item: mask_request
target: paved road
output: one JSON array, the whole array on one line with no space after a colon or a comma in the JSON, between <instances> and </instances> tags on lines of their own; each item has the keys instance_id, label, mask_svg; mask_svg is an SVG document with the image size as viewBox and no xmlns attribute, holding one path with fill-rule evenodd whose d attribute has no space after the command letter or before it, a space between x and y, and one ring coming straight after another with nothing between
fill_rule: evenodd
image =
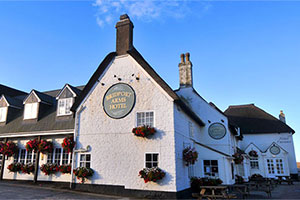
<instances>
[{"instance_id":1,"label":"paved road","mask_svg":"<svg viewBox=\"0 0 300 200\"><path fill-rule=\"evenodd\" d=\"M32 185L18 184L6 182L0 182L0 199L121 199L128 200L128 198L123 198L112 196L103 195L87 193L77 191L73 191L65 189L45 188L40 187L36 185Z\"/></svg>"}]
</instances>

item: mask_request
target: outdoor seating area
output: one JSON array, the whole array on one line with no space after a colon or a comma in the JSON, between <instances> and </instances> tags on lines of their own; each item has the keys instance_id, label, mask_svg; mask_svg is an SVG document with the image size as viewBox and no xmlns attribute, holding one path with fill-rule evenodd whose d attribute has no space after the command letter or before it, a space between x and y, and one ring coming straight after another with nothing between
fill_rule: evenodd
<instances>
[{"instance_id":1,"label":"outdoor seating area","mask_svg":"<svg viewBox=\"0 0 300 200\"><path fill-rule=\"evenodd\" d=\"M290 177L286 176L280 176L272 178L265 178L261 176L253 175L255 176L250 177L248 182L240 182L232 185L216 184L219 181L213 181L213 179L205 178L199 178L197 184L201 179L200 183L211 183L207 185L198 185L198 189L196 193L195 187L196 185L194 181L192 189L193 191L192 197L199 199L248 199L248 198L252 199L251 195L256 194L261 192L265 193L264 198L272 198L272 191L276 188L283 183L289 183L285 185L292 185L293 181Z\"/></svg>"}]
</instances>

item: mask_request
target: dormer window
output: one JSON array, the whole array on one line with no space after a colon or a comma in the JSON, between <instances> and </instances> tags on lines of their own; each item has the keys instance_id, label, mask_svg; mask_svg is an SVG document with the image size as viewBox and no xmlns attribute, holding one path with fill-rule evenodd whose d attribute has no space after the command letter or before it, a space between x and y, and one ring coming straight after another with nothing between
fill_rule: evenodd
<instances>
[{"instance_id":1,"label":"dormer window","mask_svg":"<svg viewBox=\"0 0 300 200\"><path fill-rule=\"evenodd\" d=\"M7 107L0 107L0 122L6 122L7 112Z\"/></svg>"},{"instance_id":2,"label":"dormer window","mask_svg":"<svg viewBox=\"0 0 300 200\"><path fill-rule=\"evenodd\" d=\"M26 105L25 103L24 117L25 121L27 119L36 119L38 116L38 103L27 103Z\"/></svg>"},{"instance_id":3,"label":"dormer window","mask_svg":"<svg viewBox=\"0 0 300 200\"><path fill-rule=\"evenodd\" d=\"M70 110L72 106L73 102L73 98L63 98L65 99L60 99L58 100L57 115L60 116L66 115L70 115L73 113Z\"/></svg>"}]
</instances>

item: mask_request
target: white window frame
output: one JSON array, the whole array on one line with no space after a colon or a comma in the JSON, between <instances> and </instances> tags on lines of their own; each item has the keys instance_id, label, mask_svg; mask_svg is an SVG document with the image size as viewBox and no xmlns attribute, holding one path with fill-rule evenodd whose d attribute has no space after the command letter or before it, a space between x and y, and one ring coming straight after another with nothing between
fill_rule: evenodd
<instances>
[{"instance_id":1,"label":"white window frame","mask_svg":"<svg viewBox=\"0 0 300 200\"><path fill-rule=\"evenodd\" d=\"M135 114L135 126L139 126L138 123L138 113L139 113L153 112L153 126L151 127L155 127L155 111L153 110L145 110L141 111L137 111Z\"/></svg>"},{"instance_id":2,"label":"white window frame","mask_svg":"<svg viewBox=\"0 0 300 200\"><path fill-rule=\"evenodd\" d=\"M157 158L157 167L159 167L160 161L159 162L160 158L160 153L158 152L145 152L144 155L144 168L147 168L146 163L147 162L146 159L146 154L157 154L158 155ZM153 162L153 158L152 161L150 162Z\"/></svg>"},{"instance_id":3,"label":"white window frame","mask_svg":"<svg viewBox=\"0 0 300 200\"><path fill-rule=\"evenodd\" d=\"M91 169L92 166L91 153L80 153L79 156L79 166L82 167L86 167L86 163L89 162L90 166ZM88 161L86 161L86 155L90 155L90 160ZM85 160L81 160L81 156L84 155L85 155ZM81 166L81 163L83 163L83 166Z\"/></svg>"},{"instance_id":4,"label":"white window frame","mask_svg":"<svg viewBox=\"0 0 300 200\"><path fill-rule=\"evenodd\" d=\"M8 107L0 107L0 122L6 122L7 117Z\"/></svg>"},{"instance_id":5,"label":"white window frame","mask_svg":"<svg viewBox=\"0 0 300 200\"><path fill-rule=\"evenodd\" d=\"M205 174L205 166L208 166L203 163L205 162L204 161L209 159L204 159L206 160L202 160L203 168L203 175L204 177L215 178L219 178L220 176L220 171L219 160L215 160L215 159L213 160L209 160L210 162L211 163L211 161L217 161L218 172L216 173L217 172L212 172L212 166L216 166L211 164L210 163L209 167L210 165L211 172L208 173L213 173L217 174L216 176L208 175Z\"/></svg>"},{"instance_id":6,"label":"white window frame","mask_svg":"<svg viewBox=\"0 0 300 200\"><path fill-rule=\"evenodd\" d=\"M250 169L257 170L259 170L259 162L258 158L250 157Z\"/></svg>"},{"instance_id":7,"label":"white window frame","mask_svg":"<svg viewBox=\"0 0 300 200\"><path fill-rule=\"evenodd\" d=\"M70 108L71 108L74 102L74 98L72 97L67 97L69 98L64 98L58 99L57 104L57 116L65 116L72 115L72 111L71 110L67 110L67 100L71 99L71 104ZM64 101L64 106L63 113L60 113L60 102L63 101Z\"/></svg>"},{"instance_id":8,"label":"white window frame","mask_svg":"<svg viewBox=\"0 0 300 200\"><path fill-rule=\"evenodd\" d=\"M37 119L38 115L39 103L37 102L33 103L26 103L24 106L24 120L33 119ZM27 111L28 109L29 104L31 107L30 106L31 111L30 116L25 115L30 111ZM36 107L36 111L34 114L32 109L33 107L33 105L37 106Z\"/></svg>"},{"instance_id":9,"label":"white window frame","mask_svg":"<svg viewBox=\"0 0 300 200\"><path fill-rule=\"evenodd\" d=\"M64 149L60 147L56 147L56 148L54 147L52 152L50 154L51 158L49 160L49 153L47 154L47 158L46 162L49 163L50 163L54 164L55 162L56 149L61 149L61 152L59 158L60 156L60 160L58 164L57 162L56 164L61 165L67 165L71 164L72 160L72 154L70 151L68 154L68 162L67 164L63 164L63 157ZM49 162L47 161L52 160Z\"/></svg>"},{"instance_id":10,"label":"white window frame","mask_svg":"<svg viewBox=\"0 0 300 200\"><path fill-rule=\"evenodd\" d=\"M33 151L30 153L32 153L31 158L29 161L30 162L26 162L28 161L27 157L28 155L28 151L26 149L20 149L19 148L18 153L16 157L14 157L14 162L20 162L21 164L21 150L22 151L26 150L25 151L25 155L24 162L22 162L24 164L31 163L35 163L35 158L36 160L37 153Z\"/></svg>"}]
</instances>

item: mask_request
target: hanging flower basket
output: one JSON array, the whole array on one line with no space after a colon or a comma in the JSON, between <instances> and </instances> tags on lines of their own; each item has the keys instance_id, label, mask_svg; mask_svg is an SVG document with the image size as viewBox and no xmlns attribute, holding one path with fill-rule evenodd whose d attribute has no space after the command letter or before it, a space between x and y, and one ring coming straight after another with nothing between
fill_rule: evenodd
<instances>
[{"instance_id":1,"label":"hanging flower basket","mask_svg":"<svg viewBox=\"0 0 300 200\"><path fill-rule=\"evenodd\" d=\"M197 160L198 156L198 152L194 150L196 149L189 147L188 147L184 149L183 152L183 159L186 163L186 166L193 165L194 165Z\"/></svg>"},{"instance_id":2,"label":"hanging flower basket","mask_svg":"<svg viewBox=\"0 0 300 200\"><path fill-rule=\"evenodd\" d=\"M59 171L59 168L57 164L53 163L45 163L47 164L43 164L40 168L42 172L46 175L50 175L54 174Z\"/></svg>"},{"instance_id":3,"label":"hanging flower basket","mask_svg":"<svg viewBox=\"0 0 300 200\"><path fill-rule=\"evenodd\" d=\"M242 163L244 159L242 155L243 154L237 153L236 153L233 155L235 164L241 164Z\"/></svg>"},{"instance_id":4,"label":"hanging flower basket","mask_svg":"<svg viewBox=\"0 0 300 200\"><path fill-rule=\"evenodd\" d=\"M78 178L77 179L81 180L81 183L84 183L85 181L85 179L87 179L92 176L93 176L94 172L91 168L81 167L79 167L73 170L74 175Z\"/></svg>"},{"instance_id":5,"label":"hanging flower basket","mask_svg":"<svg viewBox=\"0 0 300 200\"><path fill-rule=\"evenodd\" d=\"M26 143L25 147L28 152L33 152L31 151L37 152L39 144L39 143L38 139L33 139L35 140L31 140Z\"/></svg>"},{"instance_id":6,"label":"hanging flower basket","mask_svg":"<svg viewBox=\"0 0 300 200\"><path fill-rule=\"evenodd\" d=\"M13 142L10 141L6 143L2 143L0 147L1 147L0 152L0 153L9 157L13 156L18 150L18 149L17 145Z\"/></svg>"},{"instance_id":7,"label":"hanging flower basket","mask_svg":"<svg viewBox=\"0 0 300 200\"><path fill-rule=\"evenodd\" d=\"M59 171L64 174L71 174L71 165L60 165L59 167Z\"/></svg>"},{"instance_id":8,"label":"hanging flower basket","mask_svg":"<svg viewBox=\"0 0 300 200\"><path fill-rule=\"evenodd\" d=\"M26 173L29 174L34 172L34 167L33 163L28 163L26 164L21 166L21 169L22 173Z\"/></svg>"},{"instance_id":9,"label":"hanging flower basket","mask_svg":"<svg viewBox=\"0 0 300 200\"><path fill-rule=\"evenodd\" d=\"M23 164L21 163L12 163L6 168L11 172L20 172L21 170L21 168Z\"/></svg>"},{"instance_id":10,"label":"hanging flower basket","mask_svg":"<svg viewBox=\"0 0 300 200\"><path fill-rule=\"evenodd\" d=\"M150 182L148 181L157 182L159 180L163 179L165 176L165 172L163 172L160 168L156 167L151 167L153 168L145 168L140 171L139 174L140 177L143 178L145 183Z\"/></svg>"},{"instance_id":11,"label":"hanging flower basket","mask_svg":"<svg viewBox=\"0 0 300 200\"><path fill-rule=\"evenodd\" d=\"M254 158L258 157L258 155L256 151L252 150L248 153L250 157L256 157Z\"/></svg>"},{"instance_id":12,"label":"hanging flower basket","mask_svg":"<svg viewBox=\"0 0 300 200\"><path fill-rule=\"evenodd\" d=\"M45 154L54 152L53 151L53 143L49 141L43 140L41 140L38 146L38 150L42 153Z\"/></svg>"},{"instance_id":13,"label":"hanging flower basket","mask_svg":"<svg viewBox=\"0 0 300 200\"><path fill-rule=\"evenodd\" d=\"M66 150L68 153L73 151L73 149L75 145L74 138L72 137L68 137L64 138L64 139L62 144L61 144L64 150Z\"/></svg>"},{"instance_id":14,"label":"hanging flower basket","mask_svg":"<svg viewBox=\"0 0 300 200\"><path fill-rule=\"evenodd\" d=\"M156 132L155 128L148 126L144 125L144 126L137 127L132 129L132 134L133 132L135 136L142 137L146 137L154 135Z\"/></svg>"}]
</instances>

